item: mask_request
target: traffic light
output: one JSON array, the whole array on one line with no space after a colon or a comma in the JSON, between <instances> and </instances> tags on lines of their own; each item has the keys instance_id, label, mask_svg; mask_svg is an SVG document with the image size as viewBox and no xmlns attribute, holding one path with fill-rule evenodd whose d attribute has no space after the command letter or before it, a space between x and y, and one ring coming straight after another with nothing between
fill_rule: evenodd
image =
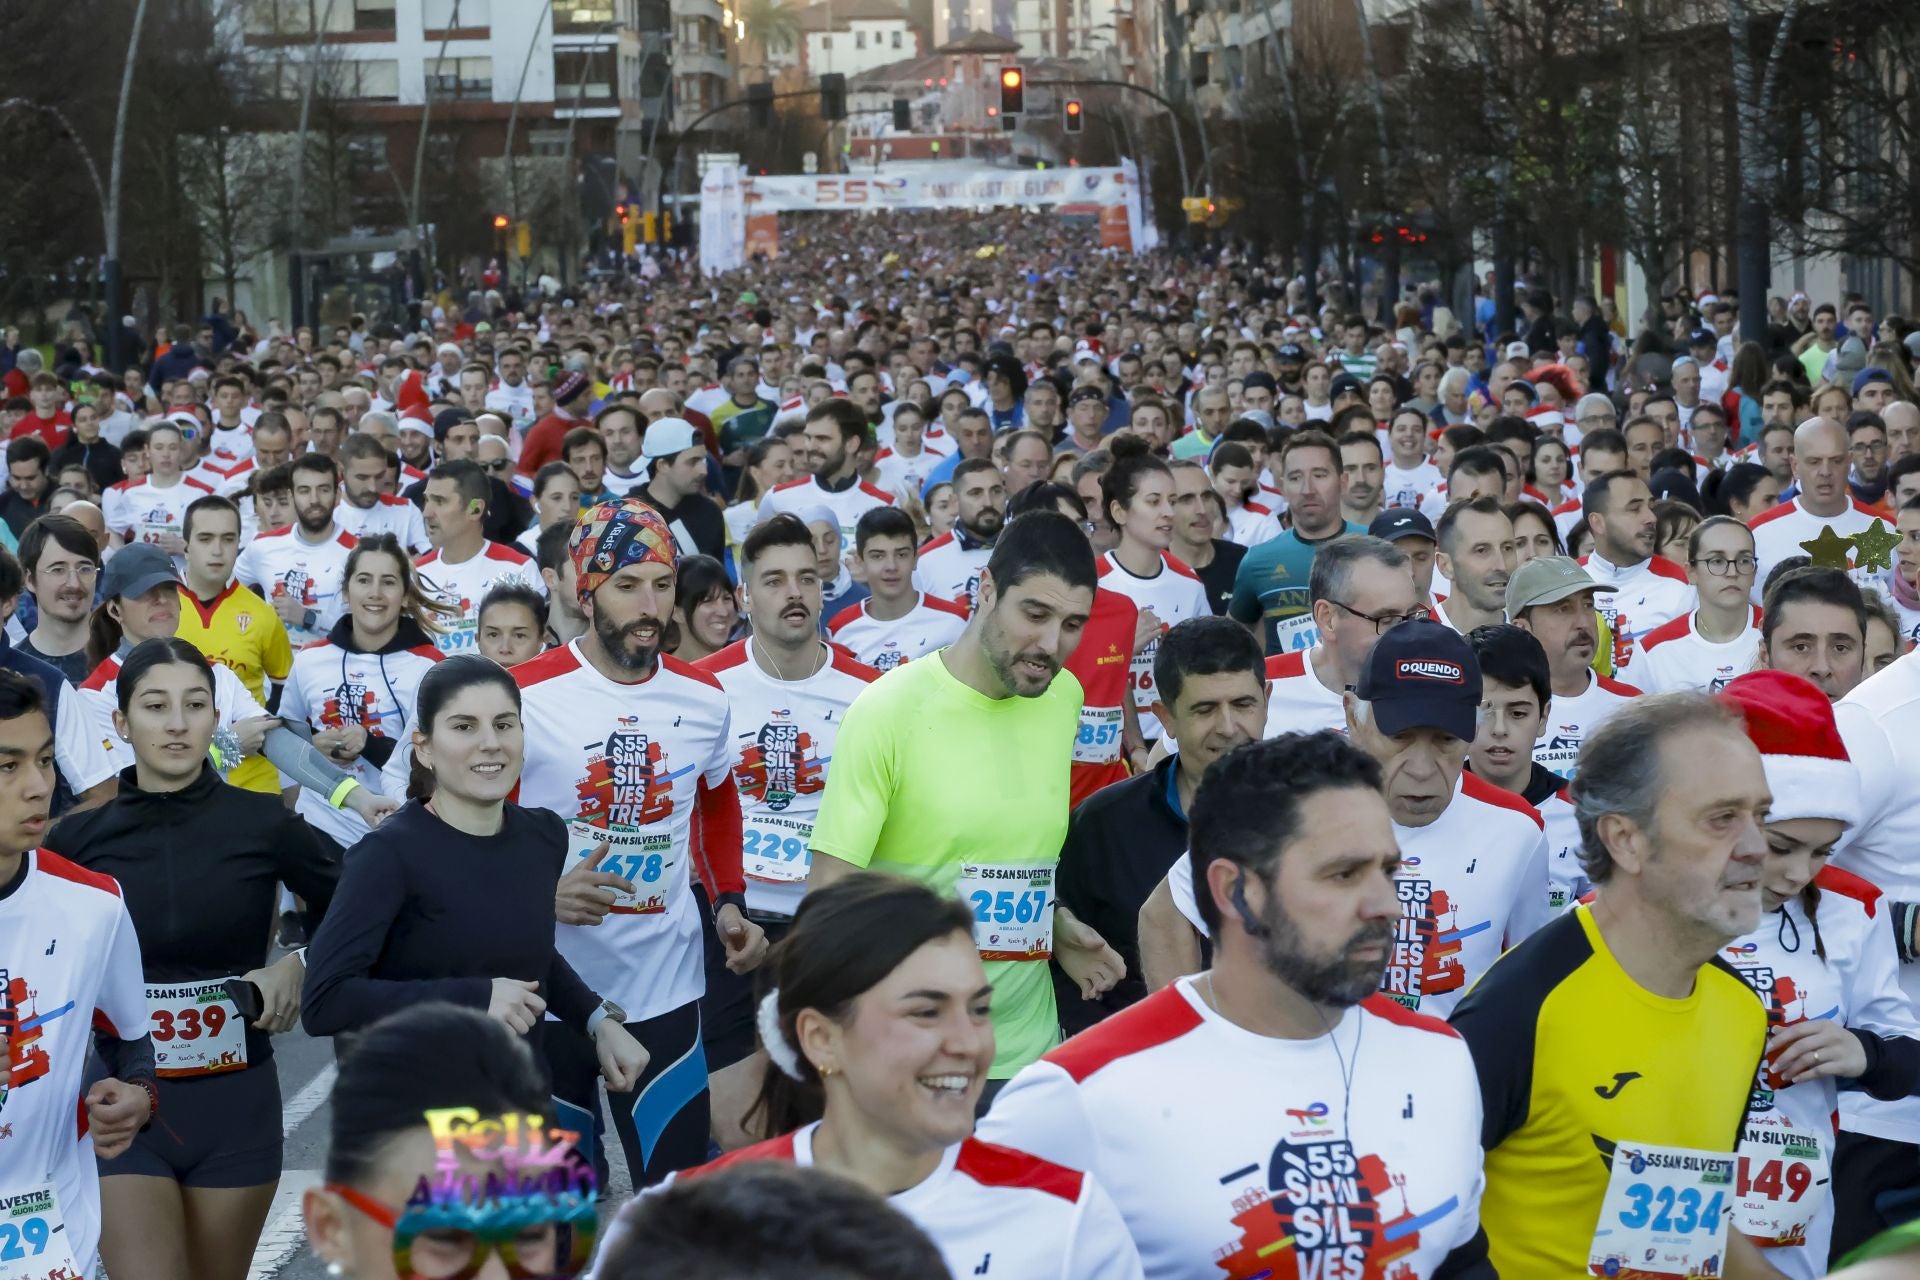
<instances>
[{"instance_id":1,"label":"traffic light","mask_svg":"<svg viewBox=\"0 0 1920 1280\"><path fill-rule=\"evenodd\" d=\"M846 76L842 73L825 73L820 77L821 115L824 120L834 121L844 119L847 113Z\"/></svg>"},{"instance_id":2,"label":"traffic light","mask_svg":"<svg viewBox=\"0 0 1920 1280\"><path fill-rule=\"evenodd\" d=\"M614 213L618 222L623 226L628 224L630 217L630 208L624 201L614 205Z\"/></svg>"},{"instance_id":3,"label":"traffic light","mask_svg":"<svg viewBox=\"0 0 1920 1280\"><path fill-rule=\"evenodd\" d=\"M1000 73L1000 113L1003 117L1021 114L1024 109L1024 73L1019 67L1006 67Z\"/></svg>"},{"instance_id":4,"label":"traffic light","mask_svg":"<svg viewBox=\"0 0 1920 1280\"><path fill-rule=\"evenodd\" d=\"M907 98L894 98L892 103L893 131L901 133L910 132L912 127L911 114L911 104Z\"/></svg>"},{"instance_id":5,"label":"traffic light","mask_svg":"<svg viewBox=\"0 0 1920 1280\"><path fill-rule=\"evenodd\" d=\"M491 219L491 224L496 250L504 252L507 247L508 236L511 225L511 219L505 214L494 214Z\"/></svg>"},{"instance_id":6,"label":"traffic light","mask_svg":"<svg viewBox=\"0 0 1920 1280\"><path fill-rule=\"evenodd\" d=\"M747 86L747 98L750 125L753 129L762 131L770 129L772 125L772 113L773 85L767 82L760 82Z\"/></svg>"},{"instance_id":7,"label":"traffic light","mask_svg":"<svg viewBox=\"0 0 1920 1280\"><path fill-rule=\"evenodd\" d=\"M505 214L495 214L492 219L492 226L497 231L504 231L510 226L510 220Z\"/></svg>"},{"instance_id":8,"label":"traffic light","mask_svg":"<svg viewBox=\"0 0 1920 1280\"><path fill-rule=\"evenodd\" d=\"M1076 134L1083 132L1084 118L1083 105L1081 101L1076 99L1066 99L1063 108L1065 133Z\"/></svg>"}]
</instances>

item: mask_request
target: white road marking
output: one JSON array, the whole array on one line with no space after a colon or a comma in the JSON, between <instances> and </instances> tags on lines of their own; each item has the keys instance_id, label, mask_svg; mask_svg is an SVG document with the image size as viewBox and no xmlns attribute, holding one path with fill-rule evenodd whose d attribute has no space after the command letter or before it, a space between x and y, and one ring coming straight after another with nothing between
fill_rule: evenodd
<instances>
[{"instance_id":1,"label":"white road marking","mask_svg":"<svg viewBox=\"0 0 1920 1280\"><path fill-rule=\"evenodd\" d=\"M269 1280L307 1243L301 1206L304 1191L320 1184L322 1176L319 1170L283 1171L267 1221L257 1245L248 1280Z\"/></svg>"},{"instance_id":2,"label":"white road marking","mask_svg":"<svg viewBox=\"0 0 1920 1280\"><path fill-rule=\"evenodd\" d=\"M337 1066L330 1062L283 1108L283 1136L288 1138L316 1111L325 1103L337 1078Z\"/></svg>"}]
</instances>

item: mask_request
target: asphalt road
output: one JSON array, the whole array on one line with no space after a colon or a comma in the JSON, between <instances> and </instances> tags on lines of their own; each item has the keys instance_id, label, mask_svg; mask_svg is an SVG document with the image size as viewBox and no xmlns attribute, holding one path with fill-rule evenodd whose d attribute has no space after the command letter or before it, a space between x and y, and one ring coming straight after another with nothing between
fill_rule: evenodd
<instances>
[{"instance_id":1,"label":"asphalt road","mask_svg":"<svg viewBox=\"0 0 1920 1280\"><path fill-rule=\"evenodd\" d=\"M285 1143L283 1172L272 1210L258 1246L249 1280L326 1280L324 1265L306 1244L301 1211L303 1191L321 1182L330 1116L329 1100L336 1074L331 1041L311 1038L297 1029L274 1038L274 1056L282 1090ZM609 1146L610 1184L602 1206L615 1207L631 1196L631 1184L618 1141Z\"/></svg>"}]
</instances>

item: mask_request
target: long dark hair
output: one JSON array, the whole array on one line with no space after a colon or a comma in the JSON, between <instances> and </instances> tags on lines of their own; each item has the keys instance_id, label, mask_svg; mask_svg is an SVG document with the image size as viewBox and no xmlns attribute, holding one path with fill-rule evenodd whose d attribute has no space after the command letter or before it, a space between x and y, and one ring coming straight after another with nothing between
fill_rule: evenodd
<instances>
[{"instance_id":1,"label":"long dark hair","mask_svg":"<svg viewBox=\"0 0 1920 1280\"><path fill-rule=\"evenodd\" d=\"M758 1115L765 1135L780 1135L822 1117L825 1099L819 1073L799 1050L796 1022L800 1011L811 1008L837 1021L844 1021L857 998L881 982L921 946L960 933L971 936L973 912L957 898L941 896L915 882L879 873L858 872L805 896L790 932L774 949L762 971L761 995L776 989L779 1031L797 1059L802 1079L795 1081L770 1062L757 1098L744 1118L750 1128Z\"/></svg>"},{"instance_id":2,"label":"long dark hair","mask_svg":"<svg viewBox=\"0 0 1920 1280\"><path fill-rule=\"evenodd\" d=\"M455 696L471 688L490 685L505 690L517 712L522 704L520 689L508 671L480 654L460 654L440 660L432 665L422 678L417 690L414 728L421 735L430 737L438 716ZM419 759L416 752L409 760L407 799L422 801L429 799L435 788L435 775Z\"/></svg>"},{"instance_id":3,"label":"long dark hair","mask_svg":"<svg viewBox=\"0 0 1920 1280\"><path fill-rule=\"evenodd\" d=\"M1129 508L1142 477L1150 473L1164 474L1170 478L1172 473L1168 463L1151 453L1149 444L1142 438L1130 435L1117 435L1108 441L1106 446L1113 458L1113 465L1099 478L1104 517L1113 522L1112 508L1116 504Z\"/></svg>"}]
</instances>

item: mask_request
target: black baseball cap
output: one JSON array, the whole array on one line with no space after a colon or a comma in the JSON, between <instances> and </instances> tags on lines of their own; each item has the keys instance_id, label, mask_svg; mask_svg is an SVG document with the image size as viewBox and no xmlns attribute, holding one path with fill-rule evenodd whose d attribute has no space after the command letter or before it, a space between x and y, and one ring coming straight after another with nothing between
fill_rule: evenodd
<instances>
[{"instance_id":1,"label":"black baseball cap","mask_svg":"<svg viewBox=\"0 0 1920 1280\"><path fill-rule=\"evenodd\" d=\"M1259 387L1271 392L1278 392L1277 384L1272 375L1263 370L1255 370L1245 375L1243 379L1243 387Z\"/></svg>"},{"instance_id":2,"label":"black baseball cap","mask_svg":"<svg viewBox=\"0 0 1920 1280\"><path fill-rule=\"evenodd\" d=\"M1106 395L1100 388L1090 385L1083 385L1074 389L1068 397L1067 404L1069 408L1079 403L1090 400L1097 400L1104 403L1107 399Z\"/></svg>"},{"instance_id":3,"label":"black baseball cap","mask_svg":"<svg viewBox=\"0 0 1920 1280\"><path fill-rule=\"evenodd\" d=\"M1329 400L1337 400L1341 395L1350 393L1364 397L1365 392L1363 383L1354 374L1343 372L1331 379L1329 394Z\"/></svg>"},{"instance_id":4,"label":"black baseball cap","mask_svg":"<svg viewBox=\"0 0 1920 1280\"><path fill-rule=\"evenodd\" d=\"M1383 510L1373 519L1368 529L1368 535L1392 542L1404 537L1418 536L1437 544L1437 538L1431 521L1422 513L1412 507L1396 507Z\"/></svg>"},{"instance_id":5,"label":"black baseball cap","mask_svg":"<svg viewBox=\"0 0 1920 1280\"><path fill-rule=\"evenodd\" d=\"M1478 712L1482 697L1482 679L1474 652L1466 638L1441 622L1417 617L1394 626L1377 640L1365 659L1355 696L1371 705L1374 725L1388 737L1416 728L1435 728L1468 743L1476 737Z\"/></svg>"},{"instance_id":6,"label":"black baseball cap","mask_svg":"<svg viewBox=\"0 0 1920 1280\"><path fill-rule=\"evenodd\" d=\"M1713 331L1702 328L1692 332L1690 339L1690 346L1718 346L1718 337Z\"/></svg>"},{"instance_id":7,"label":"black baseball cap","mask_svg":"<svg viewBox=\"0 0 1920 1280\"><path fill-rule=\"evenodd\" d=\"M1290 342L1279 345L1276 350L1276 358L1285 361L1304 361L1306 357L1306 352L1300 344Z\"/></svg>"}]
</instances>

